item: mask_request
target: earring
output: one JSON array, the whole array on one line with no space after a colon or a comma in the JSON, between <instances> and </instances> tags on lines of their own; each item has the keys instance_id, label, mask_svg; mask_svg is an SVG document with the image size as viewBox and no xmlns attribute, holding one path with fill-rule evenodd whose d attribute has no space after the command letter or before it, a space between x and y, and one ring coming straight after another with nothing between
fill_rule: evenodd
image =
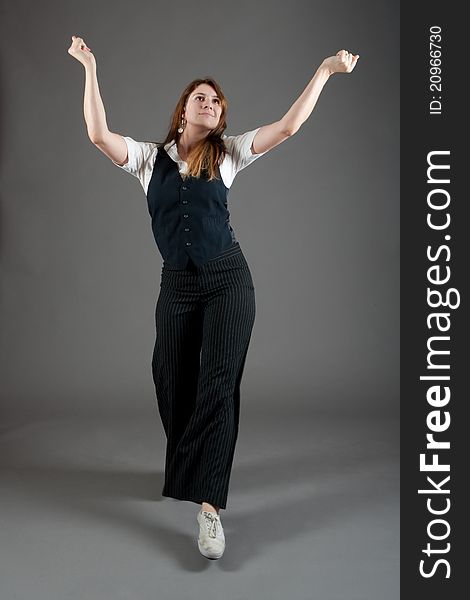
<instances>
[{"instance_id":1,"label":"earring","mask_svg":"<svg viewBox=\"0 0 470 600\"><path fill-rule=\"evenodd\" d=\"M182 117L181 122L181 124L177 131L181 134L182 132L183 134L184 128L184 120Z\"/></svg>"}]
</instances>

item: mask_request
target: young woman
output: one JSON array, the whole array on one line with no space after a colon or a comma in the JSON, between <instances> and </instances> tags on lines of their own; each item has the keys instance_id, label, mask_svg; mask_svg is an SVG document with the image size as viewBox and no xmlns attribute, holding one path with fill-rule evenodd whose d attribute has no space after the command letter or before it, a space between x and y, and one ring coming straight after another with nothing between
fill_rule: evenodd
<instances>
[{"instance_id":1,"label":"young woman","mask_svg":"<svg viewBox=\"0 0 470 600\"><path fill-rule=\"evenodd\" d=\"M225 548L225 538L219 511L226 508L229 482L239 425L240 385L255 316L255 294L250 269L229 221L227 196L236 174L255 160L297 132L312 112L323 86L333 73L351 73L360 57L343 50L323 61L301 95L280 120L237 136L226 136L227 101L220 86L211 78L193 80L183 91L174 110L169 131L163 143L141 141L109 131L97 81L95 57L82 38L73 36L68 53L85 66L84 116L90 141L117 165L139 179L146 195L155 241L163 259L160 288L155 315L156 339L152 360L152 371L159 411L167 439L163 495L200 504L197 519L199 526L198 546L201 553L211 559L221 558Z\"/></svg>"}]
</instances>

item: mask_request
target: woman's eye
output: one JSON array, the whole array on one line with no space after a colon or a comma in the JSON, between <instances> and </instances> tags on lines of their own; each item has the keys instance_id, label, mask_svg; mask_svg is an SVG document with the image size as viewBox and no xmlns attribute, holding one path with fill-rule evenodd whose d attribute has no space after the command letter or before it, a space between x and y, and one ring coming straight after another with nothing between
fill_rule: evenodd
<instances>
[{"instance_id":1,"label":"woman's eye","mask_svg":"<svg viewBox=\"0 0 470 600\"><path fill-rule=\"evenodd\" d=\"M204 96L196 96L198 97L194 97L198 100L202 99L203 100L204 100ZM218 104L220 104L220 100L219 99L215 99L215 102Z\"/></svg>"}]
</instances>

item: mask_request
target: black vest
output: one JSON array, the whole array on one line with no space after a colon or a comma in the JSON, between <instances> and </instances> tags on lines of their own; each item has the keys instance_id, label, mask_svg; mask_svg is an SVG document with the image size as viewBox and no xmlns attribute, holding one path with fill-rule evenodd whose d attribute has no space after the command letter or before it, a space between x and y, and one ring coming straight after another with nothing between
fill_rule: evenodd
<instances>
[{"instance_id":1,"label":"black vest","mask_svg":"<svg viewBox=\"0 0 470 600\"><path fill-rule=\"evenodd\" d=\"M227 208L227 200L229 189L224 184L217 166L217 174L220 178L209 182L204 174L201 178L189 177L183 180L179 172L177 163L171 159L166 151L160 145L156 158L152 175L147 192L148 209L151 217L153 234L158 248L166 265L178 268L185 268L188 263L188 257L199 267L219 254L237 241L229 220L230 213Z\"/></svg>"}]
</instances>

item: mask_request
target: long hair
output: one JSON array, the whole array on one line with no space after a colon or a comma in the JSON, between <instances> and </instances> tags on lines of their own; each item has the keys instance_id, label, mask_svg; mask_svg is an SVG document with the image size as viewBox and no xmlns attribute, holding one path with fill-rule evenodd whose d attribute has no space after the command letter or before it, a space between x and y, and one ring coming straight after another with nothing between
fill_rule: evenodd
<instances>
[{"instance_id":1,"label":"long hair","mask_svg":"<svg viewBox=\"0 0 470 600\"><path fill-rule=\"evenodd\" d=\"M213 87L221 101L221 113L217 127L213 130L193 148L187 158L187 162L188 168L186 173L182 174L183 177L201 177L203 172L207 175L209 181L218 178L217 173L217 167L222 161L227 151L222 135L227 126L226 121L228 102L221 88L213 78L209 77L195 79L190 82L183 91L174 110L171 120L170 128L164 141L157 144L161 147L173 140L177 142L182 134L178 133L178 129L180 125L185 105L189 96L197 86L204 83Z\"/></svg>"}]
</instances>

